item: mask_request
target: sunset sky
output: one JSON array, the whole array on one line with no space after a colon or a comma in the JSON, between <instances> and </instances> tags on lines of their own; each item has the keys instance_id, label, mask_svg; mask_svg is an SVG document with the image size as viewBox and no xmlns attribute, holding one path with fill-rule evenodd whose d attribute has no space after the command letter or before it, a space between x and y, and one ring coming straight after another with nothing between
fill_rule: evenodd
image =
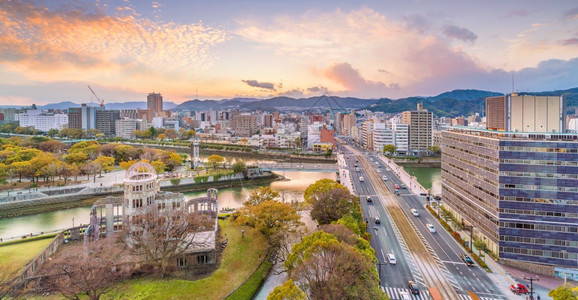
<instances>
[{"instance_id":1,"label":"sunset sky","mask_svg":"<svg viewBox=\"0 0 578 300\"><path fill-rule=\"evenodd\" d=\"M514 73L516 91L538 91L578 87L578 1L562 1L392 1L321 1L303 0L165 1L123 0L68 1L0 0L0 105L37 104L65 101L90 102L92 98L87 83L107 102L145 101L148 92L161 92L166 100L178 103L191 99L219 99L238 97L266 98L283 95L298 98L324 94L366 98L428 96L455 89L479 89L510 93Z\"/></svg>"}]
</instances>

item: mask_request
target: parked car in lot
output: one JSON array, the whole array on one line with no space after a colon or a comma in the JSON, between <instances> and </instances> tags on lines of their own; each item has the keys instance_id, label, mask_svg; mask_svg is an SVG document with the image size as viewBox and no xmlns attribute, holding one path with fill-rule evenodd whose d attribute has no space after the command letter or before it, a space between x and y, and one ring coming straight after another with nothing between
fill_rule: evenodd
<instances>
[{"instance_id":1,"label":"parked car in lot","mask_svg":"<svg viewBox=\"0 0 578 300\"><path fill-rule=\"evenodd\" d=\"M528 294L529 292L526 286L525 286L521 284L514 284L510 286L510 291L511 289L512 293L519 295Z\"/></svg>"},{"instance_id":2,"label":"parked car in lot","mask_svg":"<svg viewBox=\"0 0 578 300\"><path fill-rule=\"evenodd\" d=\"M435 228L433 225L428 223L427 225L426 223L426 226L430 232L431 233L436 233L436 229Z\"/></svg>"},{"instance_id":3,"label":"parked car in lot","mask_svg":"<svg viewBox=\"0 0 578 300\"><path fill-rule=\"evenodd\" d=\"M462 260L466 263L467 266L474 266L474 262L473 261L469 256L465 254L461 254L460 256Z\"/></svg>"},{"instance_id":4,"label":"parked car in lot","mask_svg":"<svg viewBox=\"0 0 578 300\"><path fill-rule=\"evenodd\" d=\"M420 293L419 289L417 287L416 283L413 281L408 281L408 287L410 291L413 295L419 295Z\"/></svg>"},{"instance_id":5,"label":"parked car in lot","mask_svg":"<svg viewBox=\"0 0 578 300\"><path fill-rule=\"evenodd\" d=\"M415 209L411 209L411 213L416 217L420 216L419 215L418 211Z\"/></svg>"},{"instance_id":6,"label":"parked car in lot","mask_svg":"<svg viewBox=\"0 0 578 300\"><path fill-rule=\"evenodd\" d=\"M372 202L372 198L368 196L367 199L366 197L367 202Z\"/></svg>"}]
</instances>

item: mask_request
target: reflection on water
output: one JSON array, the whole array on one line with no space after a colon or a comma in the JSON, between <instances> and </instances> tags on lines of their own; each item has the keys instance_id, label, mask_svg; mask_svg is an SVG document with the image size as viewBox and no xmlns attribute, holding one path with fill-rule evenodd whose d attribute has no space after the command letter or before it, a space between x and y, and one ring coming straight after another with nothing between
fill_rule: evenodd
<instances>
[{"instance_id":1,"label":"reflection on water","mask_svg":"<svg viewBox=\"0 0 578 300\"><path fill-rule=\"evenodd\" d=\"M18 237L32 233L36 234L42 232L47 232L64 229L71 227L73 217L75 226L76 225L89 223L89 218L90 208L85 207L38 214L4 219L0 219L0 238L6 239L14 237ZM288 202L295 201L302 201L304 192L308 185L320 179L326 178L335 179L335 172L288 172L277 172L287 178L283 181L273 182L271 185L273 189L280 192L283 200ZM239 208L249 195L249 191L260 186L249 185L248 186L219 189L219 208ZM190 199L206 195L206 192L193 192L189 193L185 193L185 198Z\"/></svg>"},{"instance_id":2,"label":"reflection on water","mask_svg":"<svg viewBox=\"0 0 578 300\"><path fill-rule=\"evenodd\" d=\"M410 174L410 175L415 176L417 180L423 187L427 189L431 189L431 193L435 195L441 194L441 168L433 168L411 167L404 167L404 170Z\"/></svg>"},{"instance_id":3,"label":"reflection on water","mask_svg":"<svg viewBox=\"0 0 578 300\"><path fill-rule=\"evenodd\" d=\"M328 178L336 180L336 172L320 172L282 171L276 173L285 177L286 179L282 181L276 181L271 184L272 189L280 192L282 200L288 202L303 201L303 194L306 188L311 184L320 179ZM219 208L236 208L241 207L243 203L247 198L251 190L260 187L257 185L248 185L248 186L228 188L219 190ZM185 193L185 198L190 199L206 195L206 192L192 192L188 193Z\"/></svg>"},{"instance_id":4,"label":"reflection on water","mask_svg":"<svg viewBox=\"0 0 578 300\"><path fill-rule=\"evenodd\" d=\"M4 219L0 219L0 238L4 239L23 236L32 233L37 234L41 232L49 232L72 227L74 217L74 225L85 224L89 223L90 207L82 207L80 208L67 209L57 211Z\"/></svg>"}]
</instances>

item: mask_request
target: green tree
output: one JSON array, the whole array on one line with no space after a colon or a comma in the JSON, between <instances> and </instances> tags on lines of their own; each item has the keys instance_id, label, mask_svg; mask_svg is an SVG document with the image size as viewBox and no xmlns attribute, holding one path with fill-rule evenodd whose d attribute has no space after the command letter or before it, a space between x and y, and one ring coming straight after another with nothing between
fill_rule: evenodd
<instances>
[{"instance_id":1,"label":"green tree","mask_svg":"<svg viewBox=\"0 0 578 300\"><path fill-rule=\"evenodd\" d=\"M441 148L439 146L435 145L433 146L428 147L428 148L432 153L436 155L440 155L441 153Z\"/></svg>"},{"instance_id":2,"label":"green tree","mask_svg":"<svg viewBox=\"0 0 578 300\"><path fill-rule=\"evenodd\" d=\"M476 240L473 245L477 250L485 252L488 250L487 247L486 243L481 240Z\"/></svg>"},{"instance_id":3,"label":"green tree","mask_svg":"<svg viewBox=\"0 0 578 300\"><path fill-rule=\"evenodd\" d=\"M330 223L338 220L355 209L354 202L356 202L357 198L351 195L348 190L336 187L330 190L318 192L309 199L312 208L311 211L311 217L317 221L321 225Z\"/></svg>"},{"instance_id":4,"label":"green tree","mask_svg":"<svg viewBox=\"0 0 578 300\"><path fill-rule=\"evenodd\" d=\"M208 166L214 168L212 169L216 169L221 166L222 166L225 160L222 156L216 155L212 155L207 158L207 164Z\"/></svg>"},{"instance_id":5,"label":"green tree","mask_svg":"<svg viewBox=\"0 0 578 300\"><path fill-rule=\"evenodd\" d=\"M330 148L326 151L325 155L327 158L331 157L332 153L332 149Z\"/></svg>"},{"instance_id":6,"label":"green tree","mask_svg":"<svg viewBox=\"0 0 578 300\"><path fill-rule=\"evenodd\" d=\"M186 137L189 139L196 135L196 131L191 129L191 130L186 131Z\"/></svg>"},{"instance_id":7,"label":"green tree","mask_svg":"<svg viewBox=\"0 0 578 300\"><path fill-rule=\"evenodd\" d=\"M100 156L93 162L95 162L100 165L101 169L106 173L111 172L113 169L114 171L114 164L115 160L113 157L105 156Z\"/></svg>"},{"instance_id":8,"label":"green tree","mask_svg":"<svg viewBox=\"0 0 578 300\"><path fill-rule=\"evenodd\" d=\"M267 187L261 187L251 190L248 198L244 204L247 205L256 206L266 201L277 200L279 199L279 192L272 190L270 186L265 186Z\"/></svg>"},{"instance_id":9,"label":"green tree","mask_svg":"<svg viewBox=\"0 0 578 300\"><path fill-rule=\"evenodd\" d=\"M154 138L156 138L157 137L159 133L157 129L152 126L148 129L149 135L149 137Z\"/></svg>"},{"instance_id":10,"label":"green tree","mask_svg":"<svg viewBox=\"0 0 578 300\"><path fill-rule=\"evenodd\" d=\"M244 205L238 212L235 219L237 223L253 227L260 231L269 241L269 238L280 232L287 233L295 232L299 231L303 228L304 224L300 221L301 217L291 205L272 200L267 200L255 206L251 205Z\"/></svg>"},{"instance_id":11,"label":"green tree","mask_svg":"<svg viewBox=\"0 0 578 300\"><path fill-rule=\"evenodd\" d=\"M306 294L298 287L294 283L292 279L290 279L284 283L280 286L275 287L275 289L268 295L267 300L306 300L307 298Z\"/></svg>"},{"instance_id":12,"label":"green tree","mask_svg":"<svg viewBox=\"0 0 578 300\"><path fill-rule=\"evenodd\" d=\"M374 256L370 256L343 241L339 241L333 234L317 231L293 246L292 252L284 263L289 275L311 299L388 299L379 287L379 280L375 266Z\"/></svg>"},{"instance_id":13,"label":"green tree","mask_svg":"<svg viewBox=\"0 0 578 300\"><path fill-rule=\"evenodd\" d=\"M245 162L241 161L237 161L232 165L232 169L235 173L239 173L245 171L246 167L246 166Z\"/></svg>"},{"instance_id":14,"label":"green tree","mask_svg":"<svg viewBox=\"0 0 578 300\"><path fill-rule=\"evenodd\" d=\"M317 181L313 184L309 185L304 194L304 199L309 203L311 203L312 198L317 194L317 195L321 195L323 193L335 188L343 189L347 191L347 188L333 180L329 179L322 179Z\"/></svg>"},{"instance_id":15,"label":"green tree","mask_svg":"<svg viewBox=\"0 0 578 300\"><path fill-rule=\"evenodd\" d=\"M388 144L383 146L383 152L391 155L395 153L397 148L395 147L397 146L390 144Z\"/></svg>"},{"instance_id":16,"label":"green tree","mask_svg":"<svg viewBox=\"0 0 578 300\"><path fill-rule=\"evenodd\" d=\"M58 135L59 131L58 129L53 128L49 130L48 130L47 134L49 137L53 137Z\"/></svg>"},{"instance_id":17,"label":"green tree","mask_svg":"<svg viewBox=\"0 0 578 300\"><path fill-rule=\"evenodd\" d=\"M551 290L547 295L553 298L553 300L577 300L578 298L578 287L575 286L569 283L567 283L559 286L555 289Z\"/></svg>"},{"instance_id":18,"label":"green tree","mask_svg":"<svg viewBox=\"0 0 578 300\"><path fill-rule=\"evenodd\" d=\"M156 172L159 173L164 173L166 169L166 166L162 161L158 160L154 160L156 161L152 161L151 164L155 169Z\"/></svg>"}]
</instances>

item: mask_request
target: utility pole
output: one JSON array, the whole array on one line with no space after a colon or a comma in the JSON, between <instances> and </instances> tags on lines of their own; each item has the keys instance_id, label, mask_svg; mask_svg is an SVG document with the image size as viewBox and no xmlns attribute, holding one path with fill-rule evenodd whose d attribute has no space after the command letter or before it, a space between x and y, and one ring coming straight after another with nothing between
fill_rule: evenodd
<instances>
[{"instance_id":1,"label":"utility pole","mask_svg":"<svg viewBox=\"0 0 578 300\"><path fill-rule=\"evenodd\" d=\"M530 281L530 299L533 300L534 300L533 293L533 281L539 281L539 277L537 275L535 278L531 276L529 277L524 276L524 279Z\"/></svg>"},{"instance_id":2,"label":"utility pole","mask_svg":"<svg viewBox=\"0 0 578 300\"><path fill-rule=\"evenodd\" d=\"M377 266L378 264L378 269L380 284L381 286L381 276L382 278L381 273L381 266L383 265L387 265L384 263L379 263L378 261Z\"/></svg>"}]
</instances>

